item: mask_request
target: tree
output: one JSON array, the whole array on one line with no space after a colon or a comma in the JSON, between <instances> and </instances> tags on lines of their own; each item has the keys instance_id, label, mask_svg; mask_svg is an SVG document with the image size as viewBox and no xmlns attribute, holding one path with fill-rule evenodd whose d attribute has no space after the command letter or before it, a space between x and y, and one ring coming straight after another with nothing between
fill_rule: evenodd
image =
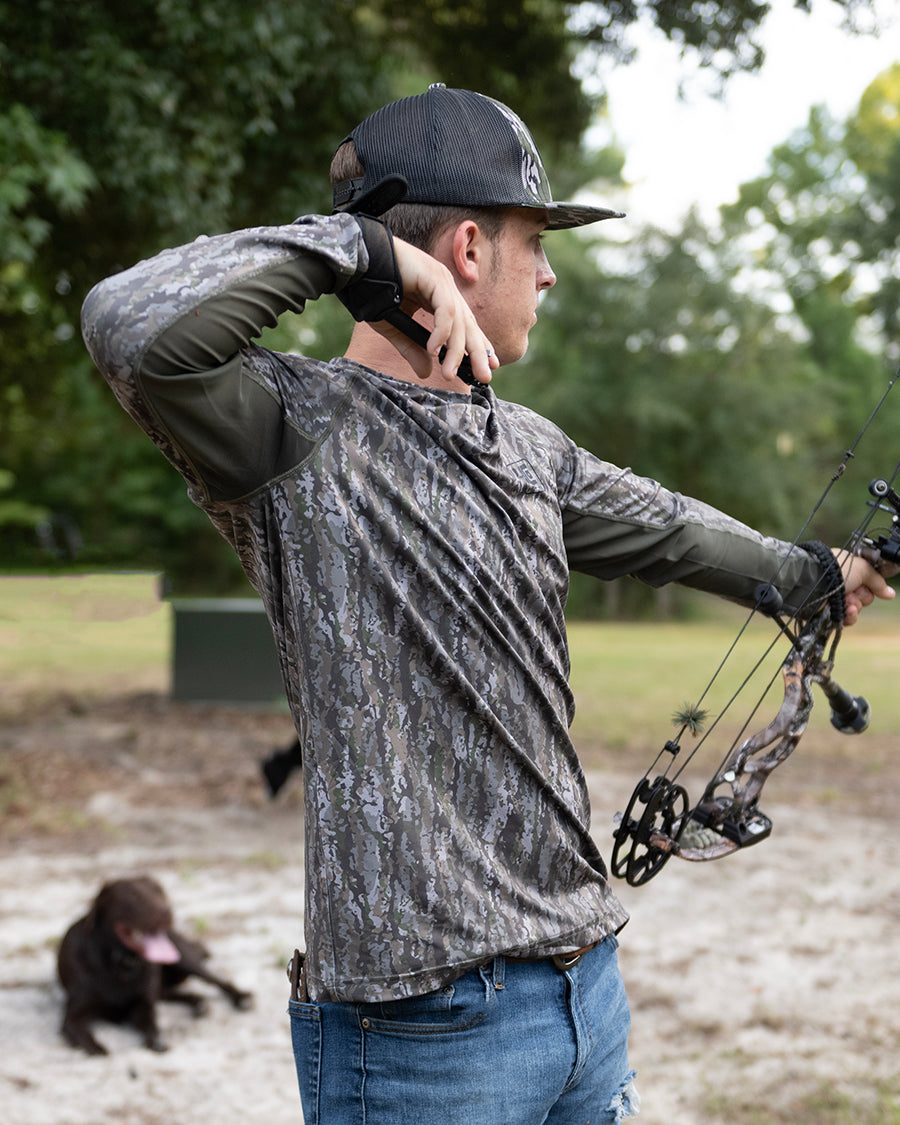
<instances>
[{"instance_id":1,"label":"tree","mask_svg":"<svg viewBox=\"0 0 900 1125\"><path fill-rule=\"evenodd\" d=\"M822 107L813 107L806 126L773 151L766 174L742 186L737 203L722 210L732 236L751 229L757 268L769 272L811 334L813 345L828 350L832 342L829 316L821 314L822 303L828 298L835 317L850 315L895 358L899 356L900 316L898 312L900 251L900 62L877 77L865 91L856 112L845 122L836 122Z\"/></svg>"},{"instance_id":2,"label":"tree","mask_svg":"<svg viewBox=\"0 0 900 1125\"><path fill-rule=\"evenodd\" d=\"M574 440L614 464L626 465L677 490L696 496L774 534L788 534L808 502L809 479L816 469L803 450L817 446L830 417L817 410L822 386L809 356L771 307L740 292L727 245L693 214L676 234L649 228L623 254L607 246L587 255L578 235L550 249L559 287L546 295L521 376L511 371L497 390L533 404L560 424Z\"/></svg>"},{"instance_id":3,"label":"tree","mask_svg":"<svg viewBox=\"0 0 900 1125\"><path fill-rule=\"evenodd\" d=\"M865 91L857 111L845 122L836 122L821 108L813 108L806 126L773 151L766 174L741 188L737 203L723 210L726 235L735 253L744 255L746 284L781 306L792 321L808 356L823 377L823 401L832 414L835 441L847 442L862 425L886 384L888 368L900 358L900 112L900 64L879 75ZM874 461L866 450L861 453L862 481L890 472L877 439L867 448L877 450Z\"/></svg>"},{"instance_id":4,"label":"tree","mask_svg":"<svg viewBox=\"0 0 900 1125\"><path fill-rule=\"evenodd\" d=\"M85 527L85 540L111 555L145 546L149 562L158 564L192 520L182 486L155 453L131 447L142 439L100 387L81 343L77 320L81 302L92 282L167 244L233 225L282 220L305 209L324 206L320 174L330 158L332 140L368 108L367 99L388 94L372 36L354 35L359 16L349 0L314 3L263 0L249 8L212 0L198 8L164 0L140 0L126 6L102 0L73 4L0 2L0 140L6 208L0 219L18 238L7 239L0 285L0 386L8 408L0 424L4 467L14 475L19 496L71 514ZM134 501L136 466L146 499L179 496L171 508L158 502L154 526L122 509Z\"/></svg>"},{"instance_id":5,"label":"tree","mask_svg":"<svg viewBox=\"0 0 900 1125\"><path fill-rule=\"evenodd\" d=\"M614 167L608 160L580 162L577 142L598 105L580 87L571 64L582 49L628 54L627 29L638 17L647 17L703 64L724 72L758 66L762 55L752 42L768 8L751 0L604 0L439 0L427 0L414 11L396 0L259 0L248 7L221 0L188 6L176 0L81 0L75 5L46 0L0 0L0 469L8 502L62 513L82 524L89 559L140 559L151 566L173 556L187 533L196 545L206 526L187 504L181 484L142 439L97 382L80 342L77 313L92 282L166 245L230 227L282 221L300 212L330 208L323 174L336 141L356 122L387 98L419 90L431 79L477 88L512 103L530 123L567 188ZM303 345L316 354L310 335L328 316L308 320ZM862 0L834 0L851 13Z\"/></svg>"}]
</instances>

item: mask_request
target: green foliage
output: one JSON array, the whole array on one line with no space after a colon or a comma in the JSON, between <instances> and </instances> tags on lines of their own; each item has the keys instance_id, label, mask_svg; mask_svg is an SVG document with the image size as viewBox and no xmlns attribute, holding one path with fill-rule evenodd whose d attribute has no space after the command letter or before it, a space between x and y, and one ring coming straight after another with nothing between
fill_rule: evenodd
<instances>
[{"instance_id":1,"label":"green foliage","mask_svg":"<svg viewBox=\"0 0 900 1125\"><path fill-rule=\"evenodd\" d=\"M83 205L96 182L89 167L72 149L62 132L43 127L27 107L14 101L0 106L0 352L3 378L0 382L0 448L4 451L6 490L16 487L16 496L4 501L5 512L17 511L16 523L23 527L46 514L45 506L32 497L18 495L29 467L21 462L20 452L39 441L29 395L75 335L65 301L69 286L65 275L60 272L53 287L46 286L38 258L52 240L53 225L45 206L60 216L73 216ZM80 344L74 353L84 361Z\"/></svg>"},{"instance_id":2,"label":"green foliage","mask_svg":"<svg viewBox=\"0 0 900 1125\"><path fill-rule=\"evenodd\" d=\"M628 250L627 261L607 246L600 253L600 269L580 236L555 236L549 248L559 284L545 298L529 355L520 374L511 373L497 390L533 405L559 423L574 440L613 464L626 465L679 491L698 497L772 533L789 534L809 507L810 483L819 469L807 452L821 445L828 416L817 409L827 388L800 345L779 325L776 313L735 289L737 269L729 260L729 249L693 218L678 235L648 229Z\"/></svg>"},{"instance_id":3,"label":"green foliage","mask_svg":"<svg viewBox=\"0 0 900 1125\"><path fill-rule=\"evenodd\" d=\"M823 451L839 449L860 429L887 382L888 370L900 357L900 68L895 65L870 83L855 114L845 123L836 122L822 109L813 109L806 126L773 151L766 175L742 187L737 204L723 210L726 237L747 262L746 285L783 312L814 371L830 416L818 447ZM900 403L889 401L875 429L847 473L853 487L843 487L833 509L832 528L853 518L850 505L871 477L890 475L893 466L891 434L895 432Z\"/></svg>"},{"instance_id":4,"label":"green foliage","mask_svg":"<svg viewBox=\"0 0 900 1125\"><path fill-rule=\"evenodd\" d=\"M44 508L16 498L8 498L5 494L11 491L15 485L15 478L11 472L0 469L0 533L9 534L10 529L25 528L33 528L42 521L47 519L50 513Z\"/></svg>"},{"instance_id":5,"label":"green foliage","mask_svg":"<svg viewBox=\"0 0 900 1125\"><path fill-rule=\"evenodd\" d=\"M0 228L6 249L0 260L0 458L16 479L16 498L76 519L85 541L86 557L131 558L146 565L190 555L190 569L206 575L225 566L226 550L186 500L184 485L126 418L91 367L78 332L80 304L93 282L165 246L226 227L284 221L305 210L327 206L324 175L335 141L376 102L391 96L375 39L358 31L362 16L351 0L261 1L249 7L211 0L198 7L165 0L137 0L125 9L103 0L64 5L48 0L0 0L0 158L4 173L0 195Z\"/></svg>"},{"instance_id":6,"label":"green foliage","mask_svg":"<svg viewBox=\"0 0 900 1125\"><path fill-rule=\"evenodd\" d=\"M643 4L632 0L609 0L603 3L578 6L575 18L586 40L605 50L615 49L622 58L629 58L627 30L639 17L651 20L666 37L681 45L683 54L690 53L700 66L716 72L724 79L737 72L756 70L762 63L765 54L754 37L769 11L769 4L746 0L710 4L694 3L674 3L670 0L647 0Z\"/></svg>"},{"instance_id":7,"label":"green foliage","mask_svg":"<svg viewBox=\"0 0 900 1125\"><path fill-rule=\"evenodd\" d=\"M90 168L69 149L63 134L42 128L26 106L14 102L0 116L0 264L31 262L38 246L48 238L51 230L50 223L30 210L36 194L43 193L63 214L78 211L95 181Z\"/></svg>"},{"instance_id":8,"label":"green foliage","mask_svg":"<svg viewBox=\"0 0 900 1125\"><path fill-rule=\"evenodd\" d=\"M757 267L772 272L811 335L811 343L823 362L839 363L846 374L857 366L854 348L878 341L893 360L900 358L900 157L900 64L896 64L870 83L855 114L846 123L835 122L821 107L812 110L807 125L772 152L767 174L742 187L738 202L724 211L730 234L751 231ZM836 327L849 319L855 322L851 334ZM840 354L834 349L840 337Z\"/></svg>"},{"instance_id":9,"label":"green foliage","mask_svg":"<svg viewBox=\"0 0 900 1125\"><path fill-rule=\"evenodd\" d=\"M0 453L2 562L35 562L40 556L32 526L46 517L79 527L85 560L163 566L178 576L181 588L228 586L236 580L232 556L185 496L184 484L124 415L92 368L80 341L79 305L93 282L165 246L222 229L285 221L300 213L330 209L325 173L333 148L351 126L390 97L420 91L429 80L473 87L513 104L530 124L545 154L557 192L567 196L588 181L618 176L622 156L610 150L586 156L577 144L597 108L574 77L578 51L605 51L628 57L627 30L642 11L702 64L726 73L760 64L753 39L768 6L748 0L650 0L641 6L628 0L428 0L414 12L394 0L261 0L247 7L220 0L190 6L173 0L87 0L65 5L53 0L0 0ZM591 310L585 346L576 341L583 319L554 298L546 304L545 327L559 354L545 359L576 382L560 399L584 396L586 421L620 439L611 452L629 459L632 439L649 472L667 473L702 492L700 428L718 426L715 441L724 443L729 426L713 417L719 375L696 359L704 338L715 339L715 308L695 313L690 357L666 347L683 329L664 306L690 262L660 250L653 286L633 273L599 280L591 253L573 244L569 274L586 290L603 296L603 311ZM302 319L286 318L266 342L323 357L342 350L350 324L344 312L325 302ZM852 156L870 177L872 196L885 211L898 165L888 128L872 126L891 101L866 110L868 156ZM745 390L729 378L727 402L734 415L766 421L761 405L748 412L759 377L751 372ZM843 330L825 296L807 301L807 316L835 335ZM627 370L629 392L619 425L615 373ZM759 369L775 355L774 344L755 353ZM599 361L589 379L587 353L593 349ZM872 247L875 231L866 228L859 245ZM665 450L674 438L684 449L677 458ZM699 376L684 400L691 366ZM661 395L660 377L679 394ZM626 334L610 329L615 319L629 326ZM850 12L857 0L837 0Z\"/></svg>"}]
</instances>

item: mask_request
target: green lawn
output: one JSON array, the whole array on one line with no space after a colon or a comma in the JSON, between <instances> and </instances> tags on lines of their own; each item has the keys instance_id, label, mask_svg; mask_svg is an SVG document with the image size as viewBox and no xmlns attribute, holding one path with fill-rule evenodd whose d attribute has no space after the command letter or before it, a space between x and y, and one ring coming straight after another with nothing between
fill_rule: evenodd
<instances>
[{"instance_id":1,"label":"green lawn","mask_svg":"<svg viewBox=\"0 0 900 1125\"><path fill-rule=\"evenodd\" d=\"M758 712L755 730L776 713L783 693L779 667L788 645L765 619L755 620L727 661L706 700L700 704L700 696L725 657L746 615L728 605L716 619L685 624L663 623L571 624L569 631L572 656L572 682L577 708L573 732L576 744L587 748L601 741L609 748L643 746L658 749L677 731L671 716L687 704L702 705L715 714L725 705L759 659L768 652L767 659L749 688L736 700L721 730L734 732L763 694L764 686L776 678ZM880 604L869 609L859 624L844 632L835 662L835 679L853 693L865 695L872 709L872 733L900 733L900 694L895 687L900 680L900 606ZM817 706L811 721L827 743L847 749L857 741L831 731L826 707L817 691Z\"/></svg>"},{"instance_id":2,"label":"green lawn","mask_svg":"<svg viewBox=\"0 0 900 1125\"><path fill-rule=\"evenodd\" d=\"M167 690L170 640L170 606L159 599L157 576L148 574L101 574L58 577L24 576L0 576L0 691L101 693L117 689Z\"/></svg>"},{"instance_id":3,"label":"green lawn","mask_svg":"<svg viewBox=\"0 0 900 1125\"><path fill-rule=\"evenodd\" d=\"M114 690L168 690L172 608L159 597L157 576L148 574L100 574L64 577L0 576L0 691L104 693ZM696 704L712 673L718 667L745 615L726 605L713 620L685 624L611 623L574 623L569 627L572 656L572 682L578 709L573 733L579 746L604 744L608 747L659 746L674 732L669 717L687 703ZM838 656L838 679L852 691L864 693L873 707L873 730L900 732L900 608L881 604L868 611L861 624L846 632ZM775 634L771 624L759 620L747 634L710 697L713 710L717 710ZM785 650L783 641L769 658L767 667L771 676ZM734 708L746 712L751 704L748 698ZM813 719L821 726L820 712Z\"/></svg>"}]
</instances>

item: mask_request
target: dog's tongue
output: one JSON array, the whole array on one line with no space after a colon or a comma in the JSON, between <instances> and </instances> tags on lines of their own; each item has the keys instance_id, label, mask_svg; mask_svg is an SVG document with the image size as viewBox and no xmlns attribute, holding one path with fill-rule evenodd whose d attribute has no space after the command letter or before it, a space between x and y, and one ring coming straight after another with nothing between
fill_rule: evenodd
<instances>
[{"instance_id":1,"label":"dog's tongue","mask_svg":"<svg viewBox=\"0 0 900 1125\"><path fill-rule=\"evenodd\" d=\"M142 955L147 962L162 964L172 964L180 961L180 953L176 947L165 932L161 931L153 934L142 934L140 938Z\"/></svg>"}]
</instances>

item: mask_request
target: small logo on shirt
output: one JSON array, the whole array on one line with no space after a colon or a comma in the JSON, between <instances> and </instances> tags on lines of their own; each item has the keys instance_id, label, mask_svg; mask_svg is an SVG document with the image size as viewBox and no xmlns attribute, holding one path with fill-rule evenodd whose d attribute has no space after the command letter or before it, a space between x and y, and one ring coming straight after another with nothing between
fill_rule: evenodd
<instances>
[{"instance_id":1,"label":"small logo on shirt","mask_svg":"<svg viewBox=\"0 0 900 1125\"><path fill-rule=\"evenodd\" d=\"M529 485L538 488L542 487L542 481L530 463L526 459L522 459L508 465L507 468L516 478Z\"/></svg>"}]
</instances>

